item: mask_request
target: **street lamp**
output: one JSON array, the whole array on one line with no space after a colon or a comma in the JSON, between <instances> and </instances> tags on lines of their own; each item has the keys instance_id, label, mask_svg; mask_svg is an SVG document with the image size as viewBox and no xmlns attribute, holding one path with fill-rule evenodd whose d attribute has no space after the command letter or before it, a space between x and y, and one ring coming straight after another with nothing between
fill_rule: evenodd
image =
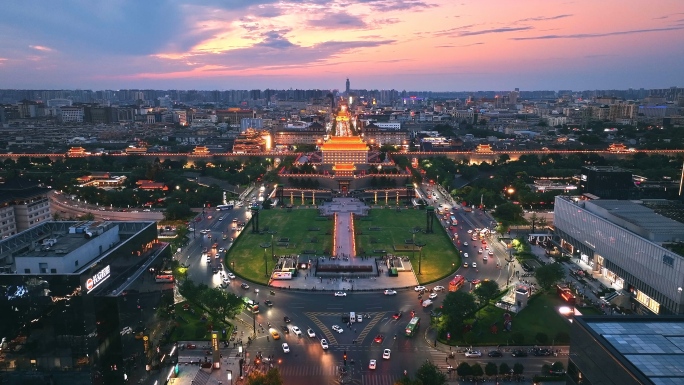
<instances>
[{"instance_id":1,"label":"street lamp","mask_svg":"<svg viewBox=\"0 0 684 385\"><path fill-rule=\"evenodd\" d=\"M504 260L507 262L507 287L510 283L511 274L510 272L511 264L514 260L512 256L512 246L510 243L508 246L509 256L509 258Z\"/></svg>"},{"instance_id":2,"label":"street lamp","mask_svg":"<svg viewBox=\"0 0 684 385\"><path fill-rule=\"evenodd\" d=\"M415 240L415 235L419 230L416 228L414 228L409 231L412 233L412 260L415 260L415 247L416 249Z\"/></svg>"}]
</instances>

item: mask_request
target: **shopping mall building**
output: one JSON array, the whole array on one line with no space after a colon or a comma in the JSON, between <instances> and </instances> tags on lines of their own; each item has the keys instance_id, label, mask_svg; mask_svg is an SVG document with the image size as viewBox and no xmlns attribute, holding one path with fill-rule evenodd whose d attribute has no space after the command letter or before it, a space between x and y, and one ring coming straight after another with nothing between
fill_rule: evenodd
<instances>
[{"instance_id":1,"label":"shopping mall building","mask_svg":"<svg viewBox=\"0 0 684 385\"><path fill-rule=\"evenodd\" d=\"M70 384L123 384L136 368L144 370L147 364L154 361L155 346L161 341L164 330L159 330L164 323L156 319L163 296L172 298L173 283L157 283L153 272L162 268L164 261L170 254L168 244L157 241L157 222L147 221L64 222L48 221L0 241L0 260L8 261L0 273L0 335L3 339L0 354L0 372L13 383L33 384L38 376L45 383L66 383L56 377L68 375Z\"/></svg>"},{"instance_id":2,"label":"shopping mall building","mask_svg":"<svg viewBox=\"0 0 684 385\"><path fill-rule=\"evenodd\" d=\"M590 200L579 197L557 196L555 199L554 224L559 243L569 253L591 267L595 275L599 274L609 280L613 286L628 298L632 310L640 314L684 314L684 296L682 292L684 285L684 257L665 247L684 241L684 224L657 213L639 202L624 200Z\"/></svg>"}]
</instances>

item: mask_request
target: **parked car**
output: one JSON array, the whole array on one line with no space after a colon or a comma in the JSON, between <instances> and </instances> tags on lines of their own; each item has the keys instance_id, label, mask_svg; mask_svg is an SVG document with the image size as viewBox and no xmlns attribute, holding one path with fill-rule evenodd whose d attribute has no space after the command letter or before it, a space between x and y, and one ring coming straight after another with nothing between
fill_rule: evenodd
<instances>
[{"instance_id":1,"label":"parked car","mask_svg":"<svg viewBox=\"0 0 684 385\"><path fill-rule=\"evenodd\" d=\"M493 350L488 352L488 357L501 357L503 356L501 351L497 350Z\"/></svg>"},{"instance_id":2,"label":"parked car","mask_svg":"<svg viewBox=\"0 0 684 385\"><path fill-rule=\"evenodd\" d=\"M467 357L481 357L482 355L482 353L480 351L476 350L466 350L465 355Z\"/></svg>"}]
</instances>

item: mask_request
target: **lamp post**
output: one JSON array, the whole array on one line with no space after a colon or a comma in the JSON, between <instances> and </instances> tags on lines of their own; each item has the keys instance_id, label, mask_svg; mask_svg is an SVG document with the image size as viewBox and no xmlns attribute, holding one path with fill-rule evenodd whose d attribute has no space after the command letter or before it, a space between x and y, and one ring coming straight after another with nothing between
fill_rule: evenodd
<instances>
[{"instance_id":1,"label":"lamp post","mask_svg":"<svg viewBox=\"0 0 684 385\"><path fill-rule=\"evenodd\" d=\"M422 247L426 245L426 243L421 242L415 243L414 241L414 246L419 247L420 247L419 254L419 266L418 275L421 275L422 255Z\"/></svg>"}]
</instances>

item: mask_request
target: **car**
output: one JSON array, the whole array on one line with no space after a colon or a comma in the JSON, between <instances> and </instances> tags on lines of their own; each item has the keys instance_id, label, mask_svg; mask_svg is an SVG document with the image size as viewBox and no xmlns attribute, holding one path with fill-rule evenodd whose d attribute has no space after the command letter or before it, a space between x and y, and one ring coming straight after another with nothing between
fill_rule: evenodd
<instances>
[{"instance_id":1,"label":"car","mask_svg":"<svg viewBox=\"0 0 684 385\"><path fill-rule=\"evenodd\" d=\"M469 256L467 252L463 253L464 258L468 258Z\"/></svg>"},{"instance_id":2,"label":"car","mask_svg":"<svg viewBox=\"0 0 684 385\"><path fill-rule=\"evenodd\" d=\"M471 230L470 228L467 232L468 234L472 234L473 232L472 228Z\"/></svg>"},{"instance_id":3,"label":"car","mask_svg":"<svg viewBox=\"0 0 684 385\"><path fill-rule=\"evenodd\" d=\"M345 292L341 292L341 291L339 292L335 292L334 295L336 297L346 297L347 295L347 293Z\"/></svg>"},{"instance_id":4,"label":"car","mask_svg":"<svg viewBox=\"0 0 684 385\"><path fill-rule=\"evenodd\" d=\"M247 290L245 289L249 289L249 285L245 283L242 283L241 286L241 288Z\"/></svg>"},{"instance_id":5,"label":"car","mask_svg":"<svg viewBox=\"0 0 684 385\"><path fill-rule=\"evenodd\" d=\"M378 343L382 343L384 339L384 336L381 334L379 334L374 338L374 342Z\"/></svg>"},{"instance_id":6,"label":"car","mask_svg":"<svg viewBox=\"0 0 684 385\"><path fill-rule=\"evenodd\" d=\"M488 253L488 255L493 256L494 254L492 250L489 250Z\"/></svg>"},{"instance_id":7,"label":"car","mask_svg":"<svg viewBox=\"0 0 684 385\"><path fill-rule=\"evenodd\" d=\"M255 293L259 293L260 292L259 288L255 288Z\"/></svg>"},{"instance_id":8,"label":"car","mask_svg":"<svg viewBox=\"0 0 684 385\"><path fill-rule=\"evenodd\" d=\"M535 349L533 353L536 356L550 356L551 354L551 350L549 349L545 349L537 348L539 349Z\"/></svg>"},{"instance_id":9,"label":"car","mask_svg":"<svg viewBox=\"0 0 684 385\"><path fill-rule=\"evenodd\" d=\"M512 351L512 356L515 357L526 357L528 356L527 352L521 349L520 349Z\"/></svg>"},{"instance_id":10,"label":"car","mask_svg":"<svg viewBox=\"0 0 684 385\"><path fill-rule=\"evenodd\" d=\"M189 344L185 345L185 349L186 348L190 350L196 349L197 346L194 344Z\"/></svg>"},{"instance_id":11,"label":"car","mask_svg":"<svg viewBox=\"0 0 684 385\"><path fill-rule=\"evenodd\" d=\"M291 321L292 320L288 317L286 315L283 319L285 323L290 323Z\"/></svg>"},{"instance_id":12,"label":"car","mask_svg":"<svg viewBox=\"0 0 684 385\"><path fill-rule=\"evenodd\" d=\"M218 249L218 252L221 253L225 252L225 248L222 247Z\"/></svg>"},{"instance_id":13,"label":"car","mask_svg":"<svg viewBox=\"0 0 684 385\"><path fill-rule=\"evenodd\" d=\"M475 279L471 281L471 284L476 285L480 284L481 282L481 280L479 279Z\"/></svg>"},{"instance_id":14,"label":"car","mask_svg":"<svg viewBox=\"0 0 684 385\"><path fill-rule=\"evenodd\" d=\"M296 326L292 326L291 328L293 333L298 336L301 336L302 334L301 330Z\"/></svg>"},{"instance_id":15,"label":"car","mask_svg":"<svg viewBox=\"0 0 684 385\"><path fill-rule=\"evenodd\" d=\"M362 314L358 314L357 317L356 321L357 323L361 323L363 320L363 316Z\"/></svg>"},{"instance_id":16,"label":"car","mask_svg":"<svg viewBox=\"0 0 684 385\"><path fill-rule=\"evenodd\" d=\"M340 334L343 333L344 330L341 327L337 325L333 325L332 327L332 331L333 330Z\"/></svg>"},{"instance_id":17,"label":"car","mask_svg":"<svg viewBox=\"0 0 684 385\"><path fill-rule=\"evenodd\" d=\"M434 293L435 292L440 292L445 290L445 287L440 285L439 285L437 286L436 286L432 289Z\"/></svg>"},{"instance_id":18,"label":"car","mask_svg":"<svg viewBox=\"0 0 684 385\"><path fill-rule=\"evenodd\" d=\"M401 312L397 312L393 314L393 319L397 320L402 317L402 312L400 311Z\"/></svg>"},{"instance_id":19,"label":"car","mask_svg":"<svg viewBox=\"0 0 684 385\"><path fill-rule=\"evenodd\" d=\"M478 250L478 254L482 254L483 253L483 249L481 248L479 249Z\"/></svg>"},{"instance_id":20,"label":"car","mask_svg":"<svg viewBox=\"0 0 684 385\"><path fill-rule=\"evenodd\" d=\"M384 349L382 358L385 359L389 360L391 355L391 350L389 349Z\"/></svg>"},{"instance_id":21,"label":"car","mask_svg":"<svg viewBox=\"0 0 684 385\"><path fill-rule=\"evenodd\" d=\"M266 306L270 307L274 306L273 305L272 301L268 300L265 300L264 303Z\"/></svg>"},{"instance_id":22,"label":"car","mask_svg":"<svg viewBox=\"0 0 684 385\"><path fill-rule=\"evenodd\" d=\"M486 255L483 256L483 261L487 261L488 260L488 256Z\"/></svg>"},{"instance_id":23,"label":"car","mask_svg":"<svg viewBox=\"0 0 684 385\"><path fill-rule=\"evenodd\" d=\"M282 343L282 348L284 353L289 353L290 351L289 345L286 343Z\"/></svg>"},{"instance_id":24,"label":"car","mask_svg":"<svg viewBox=\"0 0 684 385\"><path fill-rule=\"evenodd\" d=\"M482 353L480 351L476 350L466 350L465 355L467 357L481 357L482 355Z\"/></svg>"},{"instance_id":25,"label":"car","mask_svg":"<svg viewBox=\"0 0 684 385\"><path fill-rule=\"evenodd\" d=\"M468 242L466 241L467 242L463 242L464 247L465 246L468 246Z\"/></svg>"},{"instance_id":26,"label":"car","mask_svg":"<svg viewBox=\"0 0 684 385\"><path fill-rule=\"evenodd\" d=\"M477 263L476 262L472 262L472 266L473 268L477 268Z\"/></svg>"},{"instance_id":27,"label":"car","mask_svg":"<svg viewBox=\"0 0 684 385\"><path fill-rule=\"evenodd\" d=\"M285 325L281 325L281 329L285 334L289 334L289 328Z\"/></svg>"},{"instance_id":28,"label":"car","mask_svg":"<svg viewBox=\"0 0 684 385\"><path fill-rule=\"evenodd\" d=\"M488 357L501 357L503 356L501 351L497 350L493 350L488 352Z\"/></svg>"},{"instance_id":29,"label":"car","mask_svg":"<svg viewBox=\"0 0 684 385\"><path fill-rule=\"evenodd\" d=\"M328 343L326 339L321 339L320 342L321 346L323 350L327 350L329 348Z\"/></svg>"},{"instance_id":30,"label":"car","mask_svg":"<svg viewBox=\"0 0 684 385\"><path fill-rule=\"evenodd\" d=\"M469 266L468 262L464 262L464 263L463 267L466 268L470 267Z\"/></svg>"},{"instance_id":31,"label":"car","mask_svg":"<svg viewBox=\"0 0 684 385\"><path fill-rule=\"evenodd\" d=\"M143 212L149 212L152 210L148 209L144 209Z\"/></svg>"},{"instance_id":32,"label":"car","mask_svg":"<svg viewBox=\"0 0 684 385\"><path fill-rule=\"evenodd\" d=\"M433 301L431 299L427 299L422 302L422 307L426 308L427 307L433 304Z\"/></svg>"},{"instance_id":33,"label":"car","mask_svg":"<svg viewBox=\"0 0 684 385\"><path fill-rule=\"evenodd\" d=\"M280 334L274 329L270 329L270 331L269 331L273 339L276 340L280 339Z\"/></svg>"},{"instance_id":34,"label":"car","mask_svg":"<svg viewBox=\"0 0 684 385\"><path fill-rule=\"evenodd\" d=\"M398 293L394 290L385 290L384 293L384 295L395 295Z\"/></svg>"},{"instance_id":35,"label":"car","mask_svg":"<svg viewBox=\"0 0 684 385\"><path fill-rule=\"evenodd\" d=\"M307 335L311 338L315 338L316 336L315 332L310 328L308 328L307 331Z\"/></svg>"},{"instance_id":36,"label":"car","mask_svg":"<svg viewBox=\"0 0 684 385\"><path fill-rule=\"evenodd\" d=\"M236 277L233 273L229 272L225 274L227 275L226 276L231 279L235 279Z\"/></svg>"},{"instance_id":37,"label":"car","mask_svg":"<svg viewBox=\"0 0 684 385\"><path fill-rule=\"evenodd\" d=\"M122 336L128 334L132 334L133 331L131 327L129 326L125 327L124 327L120 333Z\"/></svg>"},{"instance_id":38,"label":"car","mask_svg":"<svg viewBox=\"0 0 684 385\"><path fill-rule=\"evenodd\" d=\"M429 299L433 299L437 298L437 293L432 293L429 295Z\"/></svg>"},{"instance_id":39,"label":"car","mask_svg":"<svg viewBox=\"0 0 684 385\"><path fill-rule=\"evenodd\" d=\"M229 284L230 282L230 281L227 277L223 277L222 282L223 280L223 283Z\"/></svg>"},{"instance_id":40,"label":"car","mask_svg":"<svg viewBox=\"0 0 684 385\"><path fill-rule=\"evenodd\" d=\"M419 292L424 291L427 289L423 286L416 286L415 288L414 286L414 291Z\"/></svg>"},{"instance_id":41,"label":"car","mask_svg":"<svg viewBox=\"0 0 684 385\"><path fill-rule=\"evenodd\" d=\"M376 369L376 366L377 364L375 359L371 359L369 363L369 369L372 370Z\"/></svg>"}]
</instances>

